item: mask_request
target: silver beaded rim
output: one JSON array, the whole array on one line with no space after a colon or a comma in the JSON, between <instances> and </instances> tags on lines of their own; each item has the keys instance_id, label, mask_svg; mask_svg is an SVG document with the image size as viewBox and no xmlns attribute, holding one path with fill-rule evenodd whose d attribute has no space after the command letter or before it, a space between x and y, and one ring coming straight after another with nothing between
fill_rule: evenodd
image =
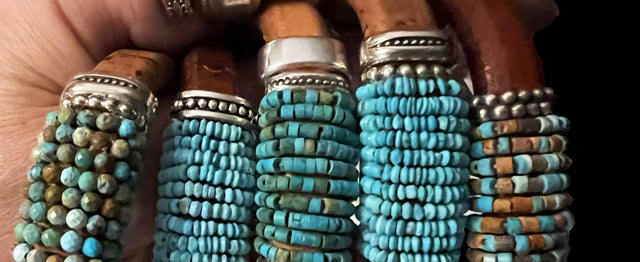
<instances>
[{"instance_id":1,"label":"silver beaded rim","mask_svg":"<svg viewBox=\"0 0 640 262\"><path fill-rule=\"evenodd\" d=\"M251 106L248 100L238 97L215 92L198 90L191 90L180 93L170 108L170 112L180 118L201 118L220 121L232 124L236 124L251 130L257 130L258 114Z\"/></svg>"},{"instance_id":2,"label":"silver beaded rim","mask_svg":"<svg viewBox=\"0 0 640 262\"><path fill-rule=\"evenodd\" d=\"M360 51L360 63L363 68L367 68L375 65L396 62L406 62L415 61L436 63L451 64L454 62L454 51L453 44L444 32L440 31L393 31L369 37L362 43Z\"/></svg>"},{"instance_id":3,"label":"silver beaded rim","mask_svg":"<svg viewBox=\"0 0 640 262\"><path fill-rule=\"evenodd\" d=\"M139 128L144 128L149 120L154 116L158 106L158 101L149 88L141 82L134 79L91 73L87 73L74 76L61 95L61 105L68 108L79 109L87 109L111 112L121 116L135 121Z\"/></svg>"},{"instance_id":4,"label":"silver beaded rim","mask_svg":"<svg viewBox=\"0 0 640 262\"><path fill-rule=\"evenodd\" d=\"M313 89L331 92L335 91L339 91L351 94L350 85L348 81L343 77L337 74L327 73L288 72L286 72L267 78L265 81L265 93L269 93L275 91L289 89L295 89L304 90Z\"/></svg>"},{"instance_id":5,"label":"silver beaded rim","mask_svg":"<svg viewBox=\"0 0 640 262\"><path fill-rule=\"evenodd\" d=\"M517 92L508 91L499 95L493 94L489 94L475 97L472 102L473 115L477 121L483 122L487 121L539 116L552 114L552 106L556 99L554 91L550 88L539 88L531 90L524 90Z\"/></svg>"},{"instance_id":6,"label":"silver beaded rim","mask_svg":"<svg viewBox=\"0 0 640 262\"><path fill-rule=\"evenodd\" d=\"M169 17L178 17L182 18L187 17L193 14L194 12L192 8L191 1L189 0L160 0L164 6L165 10Z\"/></svg>"}]
</instances>

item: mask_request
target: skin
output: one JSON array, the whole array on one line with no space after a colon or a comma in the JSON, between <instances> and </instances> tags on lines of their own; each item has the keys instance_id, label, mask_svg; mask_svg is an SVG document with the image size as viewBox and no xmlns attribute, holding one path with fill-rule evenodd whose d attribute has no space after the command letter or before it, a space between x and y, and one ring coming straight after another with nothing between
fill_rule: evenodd
<instances>
[{"instance_id":1,"label":"skin","mask_svg":"<svg viewBox=\"0 0 640 262\"><path fill-rule=\"evenodd\" d=\"M192 42L208 33L204 23L195 19L170 23L157 0L81 1L44 0L24 1L4 0L0 6L0 33L3 37L0 46L0 122L0 163L3 167L0 172L0 240L0 261L11 261L11 251L14 241L13 226L19 221L17 212L27 180L26 171L33 163L30 151L36 144L36 137L43 127L45 114L56 109L63 88L72 75L90 70L104 57L115 50L123 48L138 48L161 52L172 52L183 48ZM130 234L125 238L124 261L151 261L152 253L157 182L155 175L161 150L160 143L149 143L149 153L146 158L145 169L139 181L152 181L148 183L139 183L138 191L129 228L135 228L135 234ZM162 109L150 132L149 141L160 139L161 131L167 118L167 106L170 98L165 98L161 100Z\"/></svg>"}]
</instances>

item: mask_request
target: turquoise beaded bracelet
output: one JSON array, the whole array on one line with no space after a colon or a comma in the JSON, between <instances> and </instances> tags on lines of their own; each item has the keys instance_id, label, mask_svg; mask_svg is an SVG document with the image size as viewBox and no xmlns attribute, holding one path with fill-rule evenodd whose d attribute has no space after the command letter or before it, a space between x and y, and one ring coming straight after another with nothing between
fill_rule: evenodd
<instances>
[{"instance_id":1,"label":"turquoise beaded bracelet","mask_svg":"<svg viewBox=\"0 0 640 262\"><path fill-rule=\"evenodd\" d=\"M446 186L430 185L422 186L385 183L367 176L363 176L360 181L363 193L378 196L385 200L394 201L405 201L414 200L423 203L446 204L446 203L457 202L468 198L469 192L467 185Z\"/></svg>"},{"instance_id":2,"label":"turquoise beaded bracelet","mask_svg":"<svg viewBox=\"0 0 640 262\"><path fill-rule=\"evenodd\" d=\"M471 161L470 157L466 153L446 150L438 151L416 150L408 150L394 149L386 147L379 148L365 147L361 151L361 157L363 161L381 164L388 164L399 165L409 167L435 167L439 166L462 167L467 167Z\"/></svg>"},{"instance_id":3,"label":"turquoise beaded bracelet","mask_svg":"<svg viewBox=\"0 0 640 262\"><path fill-rule=\"evenodd\" d=\"M490 252L514 252L522 254L538 251L544 251L556 249L567 245L569 241L569 236L567 232L558 232L537 234L515 235L496 235L471 232L467 238L467 243L471 249L472 248Z\"/></svg>"},{"instance_id":4,"label":"turquoise beaded bracelet","mask_svg":"<svg viewBox=\"0 0 640 262\"><path fill-rule=\"evenodd\" d=\"M559 192L565 190L570 185L570 178L567 174L561 173L554 173L550 174L544 174L536 176L515 176L502 178L488 177L477 179L472 179L469 184L472 193L486 195L500 195L523 194L550 194Z\"/></svg>"},{"instance_id":5,"label":"turquoise beaded bracelet","mask_svg":"<svg viewBox=\"0 0 640 262\"><path fill-rule=\"evenodd\" d=\"M411 132L415 131L422 132L436 132L459 133L467 133L471 129L471 125L468 119L464 118L460 118L453 116L435 116L433 115L425 116L403 117L399 115L388 116L374 115L362 115L359 124L362 130L365 131L372 132L384 130L394 130Z\"/></svg>"},{"instance_id":6,"label":"turquoise beaded bracelet","mask_svg":"<svg viewBox=\"0 0 640 262\"><path fill-rule=\"evenodd\" d=\"M358 177L358 171L355 165L340 161L323 158L290 157L289 157L283 157L279 158L268 158L259 160L256 166L257 171L261 174L265 174L292 173L310 175L325 175L331 177L342 178L351 181L356 181Z\"/></svg>"},{"instance_id":7,"label":"turquoise beaded bracelet","mask_svg":"<svg viewBox=\"0 0 640 262\"><path fill-rule=\"evenodd\" d=\"M359 151L355 148L329 140L316 140L300 138L280 138L282 139L264 141L257 146L256 151L257 158L266 158L286 156L310 156L323 157L355 164L359 161Z\"/></svg>"},{"instance_id":8,"label":"turquoise beaded bracelet","mask_svg":"<svg viewBox=\"0 0 640 262\"><path fill-rule=\"evenodd\" d=\"M265 95L262 99L260 104L259 113L262 114L267 110L279 107L283 105L292 104L303 104L328 105L340 107L348 111L353 111L356 107L356 101L347 89L338 89L332 92L326 92L328 91L310 89L298 90L285 89L283 90L275 90Z\"/></svg>"},{"instance_id":9,"label":"turquoise beaded bracelet","mask_svg":"<svg viewBox=\"0 0 640 262\"><path fill-rule=\"evenodd\" d=\"M520 136L527 135L543 135L560 133L564 133L568 132L570 128L570 124L567 118L554 115L550 115L546 116L531 118L485 122L476 127L471 130L471 134L473 138L477 140L494 138L502 136L516 135Z\"/></svg>"},{"instance_id":10,"label":"turquoise beaded bracelet","mask_svg":"<svg viewBox=\"0 0 640 262\"><path fill-rule=\"evenodd\" d=\"M352 200L356 199L360 191L358 182L354 181L339 180L333 179L328 179L316 177L309 177L286 174L274 176L270 175L261 175L257 180L258 189L265 192L284 192L307 193L321 195L333 196Z\"/></svg>"},{"instance_id":11,"label":"turquoise beaded bracelet","mask_svg":"<svg viewBox=\"0 0 640 262\"><path fill-rule=\"evenodd\" d=\"M165 139L177 136L192 136L199 134L203 136L207 136L212 139L221 140L231 142L241 142L250 146L255 145L255 136L249 131L244 130L242 127L205 119L188 119L182 120L172 119L162 135Z\"/></svg>"},{"instance_id":12,"label":"turquoise beaded bracelet","mask_svg":"<svg viewBox=\"0 0 640 262\"><path fill-rule=\"evenodd\" d=\"M263 128L260 133L260 140L265 141L283 138L302 138L320 140L328 140L337 142L343 144L349 145L353 147L361 147L357 136L353 131L338 126L316 122L302 122L286 121L286 122L274 124Z\"/></svg>"},{"instance_id":13,"label":"turquoise beaded bracelet","mask_svg":"<svg viewBox=\"0 0 640 262\"><path fill-rule=\"evenodd\" d=\"M466 184L470 177L469 169L465 168L451 167L434 167L430 168L414 167L406 167L395 165L381 165L369 162L364 164L361 169L363 175L380 180L382 182L389 182L397 184L414 185L422 186L425 185L453 185Z\"/></svg>"},{"instance_id":14,"label":"turquoise beaded bracelet","mask_svg":"<svg viewBox=\"0 0 640 262\"><path fill-rule=\"evenodd\" d=\"M495 253L491 252L486 252L481 250L475 249L467 249L467 257L470 262L483 262L487 261L504 262L525 262L534 261L557 262L566 262L569 254L569 248L567 247L556 249L538 253L518 254L510 252L499 252Z\"/></svg>"},{"instance_id":15,"label":"turquoise beaded bracelet","mask_svg":"<svg viewBox=\"0 0 640 262\"><path fill-rule=\"evenodd\" d=\"M183 164L166 168L159 171L159 183L174 182L185 182L189 181L200 182L204 182L208 183L212 186L221 186L244 189L254 188L255 184L255 180L253 174L248 172L244 173L236 170L222 170L212 165L207 165L203 166L197 165L189 165Z\"/></svg>"},{"instance_id":16,"label":"turquoise beaded bracelet","mask_svg":"<svg viewBox=\"0 0 640 262\"><path fill-rule=\"evenodd\" d=\"M382 235L365 231L362 232L363 240L369 244L382 250L416 253L434 253L458 250L464 239L464 233L441 237L425 237L405 236L407 237Z\"/></svg>"},{"instance_id":17,"label":"turquoise beaded bracelet","mask_svg":"<svg viewBox=\"0 0 640 262\"><path fill-rule=\"evenodd\" d=\"M286 121L296 121L305 120L330 124L334 124L349 129L355 129L356 125L356 119L352 113L339 107L324 105L302 104L296 104L294 105L284 105L278 108L268 110L260 116L259 121L260 126L267 126Z\"/></svg>"},{"instance_id":18,"label":"turquoise beaded bracelet","mask_svg":"<svg viewBox=\"0 0 640 262\"><path fill-rule=\"evenodd\" d=\"M440 116L447 116L464 117L468 114L469 106L463 99L456 97L437 96L439 97L380 97L373 99L360 100L358 106L358 113L361 115L383 115L416 116L423 116L427 115Z\"/></svg>"},{"instance_id":19,"label":"turquoise beaded bracelet","mask_svg":"<svg viewBox=\"0 0 640 262\"><path fill-rule=\"evenodd\" d=\"M352 261L352 257L349 251L335 252L319 251L315 252L310 251L310 252L286 249L277 247L260 237L256 237L254 244L255 251L256 249L259 254L273 261L305 262L314 261L348 262Z\"/></svg>"},{"instance_id":20,"label":"turquoise beaded bracelet","mask_svg":"<svg viewBox=\"0 0 640 262\"><path fill-rule=\"evenodd\" d=\"M369 259L371 261L388 261L411 262L422 262L445 261L458 261L460 254L460 249L447 252L435 253L419 253L401 252L382 250L366 242L361 245L361 251L365 258Z\"/></svg>"},{"instance_id":21,"label":"turquoise beaded bracelet","mask_svg":"<svg viewBox=\"0 0 640 262\"><path fill-rule=\"evenodd\" d=\"M397 77L390 77L382 81L366 84L358 88L356 92L356 97L361 100L370 98L398 96L420 96L424 97L429 96L455 96L461 93L462 87L456 80L452 79L445 82L445 80L440 78L432 79L417 78L406 76L401 76Z\"/></svg>"},{"instance_id":22,"label":"turquoise beaded bracelet","mask_svg":"<svg viewBox=\"0 0 640 262\"><path fill-rule=\"evenodd\" d=\"M278 210L287 210L310 213L311 214L341 216L349 216L355 213L355 208L352 203L343 200L337 199L313 196L291 193L269 193L258 191L255 195L255 202L258 206L267 207Z\"/></svg>"},{"instance_id":23,"label":"turquoise beaded bracelet","mask_svg":"<svg viewBox=\"0 0 640 262\"><path fill-rule=\"evenodd\" d=\"M470 164L470 170L472 175L487 176L502 176L518 174L518 175L522 175L534 173L547 173L559 170L564 170L570 167L573 161L563 153L549 153L551 154L530 155L524 154L512 156L485 158L473 161Z\"/></svg>"},{"instance_id":24,"label":"turquoise beaded bracelet","mask_svg":"<svg viewBox=\"0 0 640 262\"><path fill-rule=\"evenodd\" d=\"M351 236L346 235L334 234L296 230L285 227L269 225L261 222L256 225L256 232L258 236L268 240L273 240L282 243L286 243L292 245L298 245L308 247L317 248L323 250L333 250L348 249L352 242Z\"/></svg>"},{"instance_id":25,"label":"turquoise beaded bracelet","mask_svg":"<svg viewBox=\"0 0 640 262\"><path fill-rule=\"evenodd\" d=\"M159 187L159 197L172 198L193 197L197 199L214 200L219 203L235 204L241 206L249 206L253 201L253 192L245 191L238 189L209 186L208 184L196 183L192 181L188 181L184 183L180 182L169 182L165 184L161 184Z\"/></svg>"},{"instance_id":26,"label":"turquoise beaded bracelet","mask_svg":"<svg viewBox=\"0 0 640 262\"><path fill-rule=\"evenodd\" d=\"M386 200L374 195L364 195L361 199L361 205L371 210L375 214L379 214L394 219L398 218L420 220L424 219L428 220L437 219L445 219L460 216L468 210L468 204L466 201L462 202L442 204L437 204L425 203L427 204L408 202L395 202Z\"/></svg>"},{"instance_id":27,"label":"turquoise beaded bracelet","mask_svg":"<svg viewBox=\"0 0 640 262\"><path fill-rule=\"evenodd\" d=\"M260 207L256 213L259 220L263 222L278 226L282 226L295 229L332 233L347 234L353 231L356 227L352 220L346 218L325 216L300 213L283 210L276 210L264 207Z\"/></svg>"},{"instance_id":28,"label":"turquoise beaded bracelet","mask_svg":"<svg viewBox=\"0 0 640 262\"><path fill-rule=\"evenodd\" d=\"M436 237L443 237L458 234L464 232L466 218L452 218L440 220L423 220L419 221L413 220L393 219L389 219L379 215L375 214L367 208L360 208L358 218L368 231L383 235L396 236Z\"/></svg>"},{"instance_id":29,"label":"turquoise beaded bracelet","mask_svg":"<svg viewBox=\"0 0 640 262\"><path fill-rule=\"evenodd\" d=\"M245 256L250 250L250 245L247 240L237 239L232 239L222 236L214 236L204 237L206 236L197 237L177 234L175 233L157 232L155 238L164 238L170 240L166 242L178 242L174 250L182 251L186 251L192 254L198 253L205 254L225 254L233 256Z\"/></svg>"},{"instance_id":30,"label":"turquoise beaded bracelet","mask_svg":"<svg viewBox=\"0 0 640 262\"><path fill-rule=\"evenodd\" d=\"M225 155L218 153L214 153L210 150L202 151L194 149L178 149L173 151L163 152L161 159L161 167L164 168L182 164L193 165L193 164L208 165L213 165L222 170L236 170L242 172L253 172L252 167L255 166L255 161L248 156L236 155Z\"/></svg>"},{"instance_id":31,"label":"turquoise beaded bracelet","mask_svg":"<svg viewBox=\"0 0 640 262\"><path fill-rule=\"evenodd\" d=\"M369 147L389 147L401 149L405 149L452 150L466 152L469 147L469 140L467 136L462 134L457 133L429 132L424 131L420 132L416 131L411 132L401 131L377 131L373 132L363 131L360 135L360 140L363 145Z\"/></svg>"},{"instance_id":32,"label":"turquoise beaded bracelet","mask_svg":"<svg viewBox=\"0 0 640 262\"><path fill-rule=\"evenodd\" d=\"M564 210L552 215L523 216L501 217L493 217L490 215L471 215L468 220L467 227L470 231L479 233L500 234L508 234L513 235L535 233L549 233L561 231L568 232L572 229L575 223L573 215L568 210Z\"/></svg>"},{"instance_id":33,"label":"turquoise beaded bracelet","mask_svg":"<svg viewBox=\"0 0 640 262\"><path fill-rule=\"evenodd\" d=\"M161 198L157 201L158 212L175 215L187 215L194 218L211 219L221 219L227 221L246 223L250 217L251 212L249 208L232 204L216 203L212 203L208 201L197 201L186 198L177 199Z\"/></svg>"},{"instance_id":34,"label":"turquoise beaded bracelet","mask_svg":"<svg viewBox=\"0 0 640 262\"><path fill-rule=\"evenodd\" d=\"M242 155L250 157L253 157L254 153L254 147L247 146L245 143L239 142L235 142L221 141L197 134L193 136L176 136L171 139L163 141L163 152L167 152L179 149L194 149L203 151L210 150L214 153L219 153L223 155Z\"/></svg>"},{"instance_id":35,"label":"turquoise beaded bracelet","mask_svg":"<svg viewBox=\"0 0 640 262\"><path fill-rule=\"evenodd\" d=\"M248 225L244 224L231 222L223 223L210 220L199 220L173 216L173 215L164 214L160 213L156 218L156 227L165 232L171 232L184 235L192 235L197 237L202 236L225 236L229 238L248 238L250 230Z\"/></svg>"}]
</instances>

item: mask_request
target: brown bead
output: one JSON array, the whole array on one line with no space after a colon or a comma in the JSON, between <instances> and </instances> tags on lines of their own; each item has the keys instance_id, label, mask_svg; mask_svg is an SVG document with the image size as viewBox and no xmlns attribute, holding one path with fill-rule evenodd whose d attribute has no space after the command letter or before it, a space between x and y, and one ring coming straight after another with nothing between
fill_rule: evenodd
<instances>
[{"instance_id":1,"label":"brown bead","mask_svg":"<svg viewBox=\"0 0 640 262\"><path fill-rule=\"evenodd\" d=\"M501 218L491 217L484 217L481 222L481 229L485 232L495 232L499 234L504 234L505 232L503 222L504 224L505 220Z\"/></svg>"},{"instance_id":2,"label":"brown bead","mask_svg":"<svg viewBox=\"0 0 640 262\"><path fill-rule=\"evenodd\" d=\"M45 142L56 142L56 138L55 136L57 128L58 127L52 126L46 126L43 131L43 138Z\"/></svg>"},{"instance_id":3,"label":"brown bead","mask_svg":"<svg viewBox=\"0 0 640 262\"><path fill-rule=\"evenodd\" d=\"M520 217L519 219L521 224L521 228L522 228L524 232L529 232L536 233L540 232L541 228L540 220L536 217Z\"/></svg>"},{"instance_id":4,"label":"brown bead","mask_svg":"<svg viewBox=\"0 0 640 262\"><path fill-rule=\"evenodd\" d=\"M58 164L54 163L49 164L43 168L42 174L43 180L47 182L48 183L59 183L60 181L60 176L63 168Z\"/></svg>"},{"instance_id":5,"label":"brown bead","mask_svg":"<svg viewBox=\"0 0 640 262\"><path fill-rule=\"evenodd\" d=\"M46 190L45 191L45 196L44 194L46 205L51 206L61 204L62 196L62 194L66 188L62 186L60 186L56 184L49 184Z\"/></svg>"},{"instance_id":6,"label":"brown bead","mask_svg":"<svg viewBox=\"0 0 640 262\"><path fill-rule=\"evenodd\" d=\"M512 157L497 157L499 158L495 158L495 164L494 166L497 174L500 175L509 174L513 174L514 171Z\"/></svg>"},{"instance_id":7,"label":"brown bead","mask_svg":"<svg viewBox=\"0 0 640 262\"><path fill-rule=\"evenodd\" d=\"M62 262L65 260L59 255L50 255L46 260L45 262Z\"/></svg>"},{"instance_id":8,"label":"brown bead","mask_svg":"<svg viewBox=\"0 0 640 262\"><path fill-rule=\"evenodd\" d=\"M508 200L510 199L495 199L493 203L493 212L498 213L511 213L512 211L512 205L511 201Z\"/></svg>"},{"instance_id":9,"label":"brown bead","mask_svg":"<svg viewBox=\"0 0 640 262\"><path fill-rule=\"evenodd\" d=\"M533 209L533 199L530 197L513 197L510 202L511 202L513 207L512 212L520 214L526 214L530 213Z\"/></svg>"},{"instance_id":10,"label":"brown bead","mask_svg":"<svg viewBox=\"0 0 640 262\"><path fill-rule=\"evenodd\" d=\"M87 212L92 213L97 211L101 208L103 204L103 200L101 198L98 194L92 192L88 192L83 195L81 199L81 208Z\"/></svg>"},{"instance_id":11,"label":"brown bead","mask_svg":"<svg viewBox=\"0 0 640 262\"><path fill-rule=\"evenodd\" d=\"M540 234L533 234L528 236L529 240L529 249L532 250L545 250L545 238Z\"/></svg>"},{"instance_id":12,"label":"brown bead","mask_svg":"<svg viewBox=\"0 0 640 262\"><path fill-rule=\"evenodd\" d=\"M100 131L96 131L98 132L94 132L91 134L90 143L90 150L95 153L107 151L111 146L112 144L112 137L110 134Z\"/></svg>"},{"instance_id":13,"label":"brown bead","mask_svg":"<svg viewBox=\"0 0 640 262\"><path fill-rule=\"evenodd\" d=\"M497 193L500 195L507 195L512 194L513 190L513 183L510 178L499 178L497 181L496 185Z\"/></svg>"},{"instance_id":14,"label":"brown bead","mask_svg":"<svg viewBox=\"0 0 640 262\"><path fill-rule=\"evenodd\" d=\"M120 212L120 205L118 202L111 198L106 198L108 199L105 199L101 209L101 215L107 218L113 219L118 217Z\"/></svg>"},{"instance_id":15,"label":"brown bead","mask_svg":"<svg viewBox=\"0 0 640 262\"><path fill-rule=\"evenodd\" d=\"M111 154L104 152L97 154L94 159L94 167L96 172L101 173L112 173L115 167L115 160L114 158Z\"/></svg>"}]
</instances>

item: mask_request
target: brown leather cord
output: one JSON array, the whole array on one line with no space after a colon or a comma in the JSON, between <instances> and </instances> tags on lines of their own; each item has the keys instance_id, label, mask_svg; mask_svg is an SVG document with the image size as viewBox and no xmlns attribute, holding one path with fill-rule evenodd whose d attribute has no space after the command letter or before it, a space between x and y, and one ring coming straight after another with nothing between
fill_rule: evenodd
<instances>
[{"instance_id":1,"label":"brown leather cord","mask_svg":"<svg viewBox=\"0 0 640 262\"><path fill-rule=\"evenodd\" d=\"M465 50L468 64L474 83L475 94L480 95L491 93L498 94L508 91L530 90L536 88L544 87L544 80L541 62L536 52L532 34L525 25L523 19L512 0L433 0L432 2L439 12L444 14L453 25L459 36Z\"/></svg>"},{"instance_id":2,"label":"brown leather cord","mask_svg":"<svg viewBox=\"0 0 640 262\"><path fill-rule=\"evenodd\" d=\"M323 19L312 4L304 1L271 1L264 9L259 18L260 27L263 33L263 39L267 42L277 39L292 37L312 37L329 36L328 31Z\"/></svg>"},{"instance_id":3,"label":"brown leather cord","mask_svg":"<svg viewBox=\"0 0 640 262\"><path fill-rule=\"evenodd\" d=\"M123 49L113 52L104 59L94 68L93 72L97 73L122 77L131 77L140 81L148 86L152 92L157 93L168 81L173 70L173 60L166 55L159 53L137 50Z\"/></svg>"},{"instance_id":4,"label":"brown leather cord","mask_svg":"<svg viewBox=\"0 0 640 262\"><path fill-rule=\"evenodd\" d=\"M434 30L438 28L435 18L431 9L425 0L348 0L348 1L359 17L360 22L365 38L382 33L393 31L413 31Z\"/></svg>"},{"instance_id":5,"label":"brown leather cord","mask_svg":"<svg viewBox=\"0 0 640 262\"><path fill-rule=\"evenodd\" d=\"M183 78L182 85L185 90L200 90L211 91L231 95L240 96L240 91L235 81L235 77L233 65L233 59L229 53L219 48L203 47L196 47L191 49L187 56L183 60Z\"/></svg>"}]
</instances>

